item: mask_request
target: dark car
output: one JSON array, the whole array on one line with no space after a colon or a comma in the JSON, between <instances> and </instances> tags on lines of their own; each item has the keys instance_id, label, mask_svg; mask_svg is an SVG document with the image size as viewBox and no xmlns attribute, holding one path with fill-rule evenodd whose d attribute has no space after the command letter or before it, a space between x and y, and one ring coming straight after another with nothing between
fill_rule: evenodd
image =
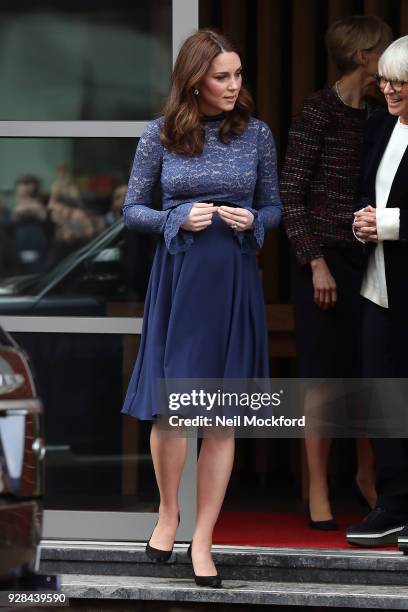
<instances>
[{"instance_id":1,"label":"dark car","mask_svg":"<svg viewBox=\"0 0 408 612\"><path fill-rule=\"evenodd\" d=\"M44 446L42 434L42 406L37 394L33 376L27 356L0 326L0 578L1 584L11 580L30 576L38 567L42 520L42 500L44 484Z\"/></svg>"},{"instance_id":2,"label":"dark car","mask_svg":"<svg viewBox=\"0 0 408 612\"><path fill-rule=\"evenodd\" d=\"M47 273L0 278L0 314L7 315L75 316L102 316L111 315L109 305L131 301L138 303L143 302L147 288L152 250L150 237L127 231L121 219L86 245L74 250ZM142 314L136 310L132 314L137 316Z\"/></svg>"}]
</instances>

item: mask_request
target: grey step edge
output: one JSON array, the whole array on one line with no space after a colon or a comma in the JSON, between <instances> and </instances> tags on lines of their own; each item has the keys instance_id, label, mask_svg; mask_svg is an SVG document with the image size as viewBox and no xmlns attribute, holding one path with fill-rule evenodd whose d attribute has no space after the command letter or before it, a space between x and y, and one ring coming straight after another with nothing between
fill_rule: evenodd
<instances>
[{"instance_id":1,"label":"grey step edge","mask_svg":"<svg viewBox=\"0 0 408 612\"><path fill-rule=\"evenodd\" d=\"M351 585L326 585L315 583L308 584L263 582L224 581L222 589L199 588L192 580L180 579L166 580L159 578L140 578L125 576L95 576L70 574L61 576L61 589L70 599L103 599L157 601L202 602L210 603L272 605L346 607L365 609L370 608L389 610L408 610L408 587Z\"/></svg>"}]
</instances>

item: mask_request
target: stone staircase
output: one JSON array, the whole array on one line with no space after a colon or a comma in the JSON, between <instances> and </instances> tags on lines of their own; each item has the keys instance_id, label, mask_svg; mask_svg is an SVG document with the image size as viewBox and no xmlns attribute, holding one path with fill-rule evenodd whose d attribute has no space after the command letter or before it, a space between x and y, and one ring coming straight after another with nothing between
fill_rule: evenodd
<instances>
[{"instance_id":1,"label":"stone staircase","mask_svg":"<svg viewBox=\"0 0 408 612\"><path fill-rule=\"evenodd\" d=\"M49 541L42 544L40 572L61 575L62 590L69 598L195 602L259 605L343 607L366 609L408 610L408 557L396 551L297 549L214 546L214 559L223 578L223 589L200 588L194 584L191 566L185 554L187 545L177 544L169 562L163 566L150 563L144 553L144 545L135 543L77 542L59 544Z\"/></svg>"}]
</instances>

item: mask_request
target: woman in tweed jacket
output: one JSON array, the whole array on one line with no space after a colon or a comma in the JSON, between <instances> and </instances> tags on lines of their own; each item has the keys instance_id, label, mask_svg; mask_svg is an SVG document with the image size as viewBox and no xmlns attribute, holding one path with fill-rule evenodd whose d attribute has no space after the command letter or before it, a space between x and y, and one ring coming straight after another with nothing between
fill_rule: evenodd
<instances>
[{"instance_id":1,"label":"woman in tweed jacket","mask_svg":"<svg viewBox=\"0 0 408 612\"><path fill-rule=\"evenodd\" d=\"M294 292L295 328L301 378L343 378L359 376L359 294L362 266L361 247L352 234L353 203L358 180L364 127L372 109L366 99L366 91L374 84L379 56L391 40L391 29L378 18L369 16L353 16L338 21L329 28L326 37L327 48L341 75L333 87L326 87L306 99L300 112L293 120L281 184L285 226L295 258L293 288ZM337 529L330 505L327 475L331 438L307 437L305 441L309 475L309 518L311 527L326 530ZM358 441L358 466L356 483L371 507L375 504L375 496L372 453L367 439ZM330 401L330 396L321 395L321 404ZM306 396L305 413L311 411Z\"/></svg>"}]
</instances>

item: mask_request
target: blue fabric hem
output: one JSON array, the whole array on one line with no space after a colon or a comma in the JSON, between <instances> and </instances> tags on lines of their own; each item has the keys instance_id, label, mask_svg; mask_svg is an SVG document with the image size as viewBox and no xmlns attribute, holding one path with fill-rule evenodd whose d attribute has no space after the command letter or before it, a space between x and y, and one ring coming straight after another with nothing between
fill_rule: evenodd
<instances>
[{"instance_id":1,"label":"blue fabric hem","mask_svg":"<svg viewBox=\"0 0 408 612\"><path fill-rule=\"evenodd\" d=\"M156 420L158 415L155 413L151 415L145 414L139 415L141 414L134 414L129 410L125 407L124 406L120 412L120 413L124 415L132 417L142 421L152 421Z\"/></svg>"}]
</instances>

